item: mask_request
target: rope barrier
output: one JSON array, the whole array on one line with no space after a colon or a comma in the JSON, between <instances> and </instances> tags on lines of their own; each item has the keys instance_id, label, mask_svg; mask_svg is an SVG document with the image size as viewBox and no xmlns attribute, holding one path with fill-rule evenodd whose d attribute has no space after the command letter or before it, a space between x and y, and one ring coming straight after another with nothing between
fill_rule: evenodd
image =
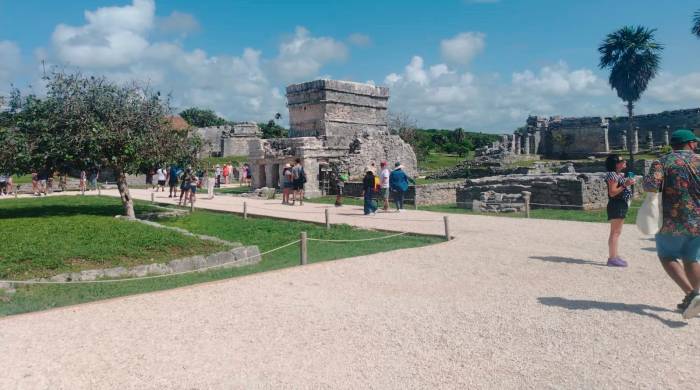
<instances>
[{"instance_id":1,"label":"rope barrier","mask_svg":"<svg viewBox=\"0 0 700 390\"><path fill-rule=\"evenodd\" d=\"M191 273L207 271L207 270L222 267L237 262L257 257L261 257L268 254L290 246L299 243L301 240L296 240L289 243L257 255L247 257L233 261L197 269L166 274L127 278L103 280L83 281L72 281L68 282L54 281L27 281L5 280L0 280L0 283L22 284L26 285L37 284L43 284L47 285L54 284L79 284L102 283L112 283L141 280L154 279L172 276L177 276Z\"/></svg>"},{"instance_id":2,"label":"rope barrier","mask_svg":"<svg viewBox=\"0 0 700 390\"><path fill-rule=\"evenodd\" d=\"M391 238L403 235L408 234L408 232L403 232L395 234L379 237L370 238L362 239L349 239L333 240L313 238L306 238L310 241L329 242L335 243L346 242L359 242L379 240Z\"/></svg>"}]
</instances>

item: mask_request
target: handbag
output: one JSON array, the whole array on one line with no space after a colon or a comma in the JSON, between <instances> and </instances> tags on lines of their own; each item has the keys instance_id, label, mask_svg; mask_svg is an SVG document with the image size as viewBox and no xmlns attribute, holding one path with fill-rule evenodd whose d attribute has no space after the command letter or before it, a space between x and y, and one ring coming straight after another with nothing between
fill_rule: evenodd
<instances>
[{"instance_id":1,"label":"handbag","mask_svg":"<svg viewBox=\"0 0 700 390\"><path fill-rule=\"evenodd\" d=\"M647 235L654 235L660 230L663 224L663 219L662 196L664 187L666 171L666 167L662 166L664 177L662 181L660 191L647 193L645 198L638 212L636 219L636 225L639 231Z\"/></svg>"},{"instance_id":2,"label":"handbag","mask_svg":"<svg viewBox=\"0 0 700 390\"><path fill-rule=\"evenodd\" d=\"M636 219L636 225L640 232L647 235L652 235L657 233L661 228L663 221L662 198L662 192L658 192L654 193L647 193L644 201L638 212Z\"/></svg>"}]
</instances>

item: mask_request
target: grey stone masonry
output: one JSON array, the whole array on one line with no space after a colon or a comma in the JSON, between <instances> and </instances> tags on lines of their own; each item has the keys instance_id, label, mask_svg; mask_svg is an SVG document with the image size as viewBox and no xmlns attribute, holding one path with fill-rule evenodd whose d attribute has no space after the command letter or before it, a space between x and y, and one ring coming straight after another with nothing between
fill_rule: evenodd
<instances>
[{"instance_id":1,"label":"grey stone masonry","mask_svg":"<svg viewBox=\"0 0 700 390\"><path fill-rule=\"evenodd\" d=\"M470 180L466 180L465 185L457 189L457 200L459 207L470 209L473 207L473 201L482 201L482 194L491 191L495 193L516 195L526 191L531 192L531 200L532 208L548 208L581 209L586 210L604 208L607 204L607 185L604 179L605 173L595 173L593 174L564 174L542 175L518 175L496 176ZM637 197L642 193L641 184L635 187ZM636 177L641 181L641 176Z\"/></svg>"},{"instance_id":2,"label":"grey stone masonry","mask_svg":"<svg viewBox=\"0 0 700 390\"><path fill-rule=\"evenodd\" d=\"M335 80L316 80L311 82L289 85L286 90L290 122L290 137L327 136L355 136L364 133L387 133L388 129L386 119L389 95L388 89L367 84Z\"/></svg>"}]
</instances>

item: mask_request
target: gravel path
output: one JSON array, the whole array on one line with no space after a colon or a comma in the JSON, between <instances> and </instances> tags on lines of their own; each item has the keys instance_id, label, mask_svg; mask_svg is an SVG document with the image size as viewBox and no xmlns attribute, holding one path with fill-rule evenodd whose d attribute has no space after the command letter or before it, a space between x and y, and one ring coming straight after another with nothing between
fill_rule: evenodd
<instances>
[{"instance_id":1,"label":"gravel path","mask_svg":"<svg viewBox=\"0 0 700 390\"><path fill-rule=\"evenodd\" d=\"M631 261L630 269L605 268L607 224L450 215L454 240L429 247L403 250L317 264L161 292L128 297L0 319L0 388L132 389L331 388L625 388L697 388L700 318L685 322L673 310L683 295L663 273L653 253L654 243L627 225L622 234L622 253ZM358 207L332 208L332 220L367 227L438 234L443 232L442 214L417 211L362 218ZM293 208L272 201L248 199L249 212L322 221L324 205L311 204ZM220 198L199 202L198 207L241 210L241 198ZM133 191L136 197L151 199L146 191Z\"/></svg>"}]
</instances>

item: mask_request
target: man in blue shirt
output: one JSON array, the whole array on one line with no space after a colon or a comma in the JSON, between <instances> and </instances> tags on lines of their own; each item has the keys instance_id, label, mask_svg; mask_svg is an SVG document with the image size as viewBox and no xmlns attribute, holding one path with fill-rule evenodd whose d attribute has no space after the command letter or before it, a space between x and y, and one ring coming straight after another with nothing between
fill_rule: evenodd
<instances>
[{"instance_id":1,"label":"man in blue shirt","mask_svg":"<svg viewBox=\"0 0 700 390\"><path fill-rule=\"evenodd\" d=\"M389 182L390 190L394 199L396 206L398 212L402 212L405 193L408 190L409 182L415 184L415 181L411 178L403 171L403 167L400 163L396 161L394 170L391 173L389 177Z\"/></svg>"}]
</instances>

